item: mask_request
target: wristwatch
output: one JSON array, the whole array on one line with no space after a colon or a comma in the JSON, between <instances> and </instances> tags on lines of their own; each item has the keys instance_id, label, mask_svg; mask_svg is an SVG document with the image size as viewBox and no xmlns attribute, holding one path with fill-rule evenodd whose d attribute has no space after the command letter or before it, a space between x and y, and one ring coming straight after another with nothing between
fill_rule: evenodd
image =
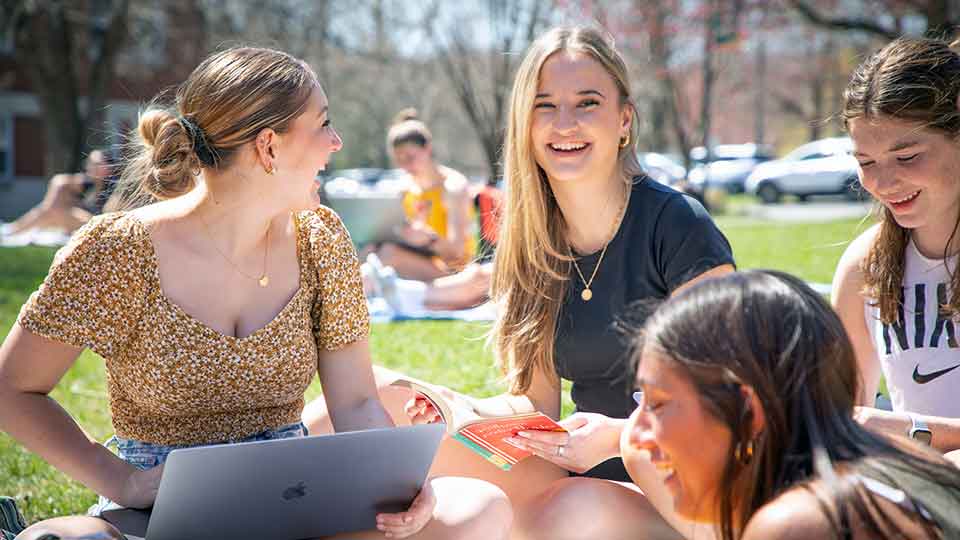
<instances>
[{"instance_id":1,"label":"wristwatch","mask_svg":"<svg viewBox=\"0 0 960 540\"><path fill-rule=\"evenodd\" d=\"M908 436L913 439L927 446L930 446L932 441L932 433L927 424L922 419L912 414L908 414L911 421L911 426L908 431Z\"/></svg>"}]
</instances>

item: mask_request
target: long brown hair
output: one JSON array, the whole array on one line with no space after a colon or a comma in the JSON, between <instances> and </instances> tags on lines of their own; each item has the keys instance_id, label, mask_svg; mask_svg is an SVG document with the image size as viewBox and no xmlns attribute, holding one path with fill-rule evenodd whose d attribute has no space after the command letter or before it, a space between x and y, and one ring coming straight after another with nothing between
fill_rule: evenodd
<instances>
[{"instance_id":1,"label":"long brown hair","mask_svg":"<svg viewBox=\"0 0 960 540\"><path fill-rule=\"evenodd\" d=\"M919 38L900 38L887 45L863 62L854 72L844 93L843 117L846 126L853 118L875 118L886 117L906 121L939 132L960 144L960 111L957 104L960 91L960 55L941 40ZM904 254L910 239L910 231L899 225L888 208L880 206L881 222L879 233L861 265L864 273L864 294L878 302L881 320L889 325L897 321L898 308L902 302L902 288L905 260ZM960 272L952 270L949 302L941 308L946 316L960 316ZM949 249L960 229L959 216L942 256L947 259Z\"/></svg>"},{"instance_id":2,"label":"long brown hair","mask_svg":"<svg viewBox=\"0 0 960 540\"><path fill-rule=\"evenodd\" d=\"M693 383L704 410L730 428L733 438L720 484L719 533L724 540L734 540L757 510L787 489L820 478L826 488L816 492L839 538L850 522L867 528L873 538L884 538L897 527L889 514L878 521L868 509L877 507L873 492L863 488L861 477L874 479L910 494L910 490L888 472L895 471L947 486L960 505L960 472L937 454L894 445L891 441L862 427L852 418L859 381L853 348L840 320L825 299L796 277L776 271L747 271L706 280L664 303L648 320L635 348L641 352L644 346L653 347L668 364ZM752 433L752 409L742 387L753 388L766 422L760 435ZM737 449L753 443L753 460L738 459ZM927 524L928 538L940 538L934 525Z\"/></svg>"},{"instance_id":3,"label":"long brown hair","mask_svg":"<svg viewBox=\"0 0 960 540\"><path fill-rule=\"evenodd\" d=\"M491 297L499 306L500 312L491 334L498 362L505 373L511 393L526 393L536 370L555 378L554 349L556 323L570 265L565 235L565 221L544 173L535 160L530 139L531 118L542 66L549 57L559 51L576 51L587 55L603 66L618 87L621 107L632 107L636 120L636 108L632 101L627 68L609 36L594 28L560 27L547 32L532 44L517 71L511 95L505 146L504 173L506 181L505 205L491 283ZM620 171L626 183L643 170L637 162L635 145L637 121L632 121L630 143L619 150Z\"/></svg>"},{"instance_id":4,"label":"long brown hair","mask_svg":"<svg viewBox=\"0 0 960 540\"><path fill-rule=\"evenodd\" d=\"M236 152L241 146L253 140L262 129L270 128L280 134L288 130L291 123L304 110L313 89L319 84L313 70L303 61L277 50L243 47L229 49L212 55L203 61L177 89L174 103L169 107L161 106L159 97L141 115L133 138L132 154L119 185L126 208L182 195L194 187L201 168L228 168Z\"/></svg>"}]
</instances>

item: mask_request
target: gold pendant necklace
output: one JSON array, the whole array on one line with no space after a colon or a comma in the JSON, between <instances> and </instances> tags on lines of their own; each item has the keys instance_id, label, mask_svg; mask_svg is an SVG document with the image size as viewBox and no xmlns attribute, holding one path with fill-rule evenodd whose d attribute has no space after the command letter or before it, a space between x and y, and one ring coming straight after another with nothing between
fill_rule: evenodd
<instances>
[{"instance_id":1,"label":"gold pendant necklace","mask_svg":"<svg viewBox=\"0 0 960 540\"><path fill-rule=\"evenodd\" d=\"M266 234L263 262L263 271L259 277L255 277L248 274L242 270L222 251L217 247L216 242L204 219L198 216L208 236L215 251L239 273L246 278L257 282L260 287L264 288L268 286L270 281L267 272L267 260L269 247L270 231L270 224L268 223Z\"/></svg>"},{"instance_id":2,"label":"gold pendant necklace","mask_svg":"<svg viewBox=\"0 0 960 540\"><path fill-rule=\"evenodd\" d=\"M593 282L605 254L609 241L603 249L591 275L589 280L586 280L575 259L572 260L577 273L584 285L584 289L581 293L581 297L584 302L588 302L592 299L593 295L591 288ZM571 251L571 257L573 257L572 250Z\"/></svg>"},{"instance_id":3,"label":"gold pendant necklace","mask_svg":"<svg viewBox=\"0 0 960 540\"><path fill-rule=\"evenodd\" d=\"M614 221L613 227L608 240L604 245L589 280L586 279L581 271L571 248L568 242L568 250L575 269L584 287L581 293L581 297L584 302L588 302L592 299L593 295L591 287L600 266L603 260L607 248L614 237L624 216L627 202L630 194L630 187L628 186L618 213L618 217Z\"/></svg>"}]
</instances>

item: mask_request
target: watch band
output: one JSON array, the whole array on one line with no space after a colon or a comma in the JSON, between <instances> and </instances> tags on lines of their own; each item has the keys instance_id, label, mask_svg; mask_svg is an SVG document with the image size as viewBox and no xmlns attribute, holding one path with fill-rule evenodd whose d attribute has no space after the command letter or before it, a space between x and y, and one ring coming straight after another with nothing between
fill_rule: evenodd
<instances>
[{"instance_id":1,"label":"watch band","mask_svg":"<svg viewBox=\"0 0 960 540\"><path fill-rule=\"evenodd\" d=\"M916 440L926 445L930 445L932 440L932 432L926 422L916 415L908 413L908 416L911 421L911 426L908 431L907 435L912 439Z\"/></svg>"}]
</instances>

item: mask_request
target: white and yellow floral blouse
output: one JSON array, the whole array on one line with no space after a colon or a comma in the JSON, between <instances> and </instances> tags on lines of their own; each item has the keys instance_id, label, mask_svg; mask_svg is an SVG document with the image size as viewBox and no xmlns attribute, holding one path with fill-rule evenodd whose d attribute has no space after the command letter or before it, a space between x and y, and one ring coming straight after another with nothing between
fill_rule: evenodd
<instances>
[{"instance_id":1,"label":"white and yellow floral blouse","mask_svg":"<svg viewBox=\"0 0 960 540\"><path fill-rule=\"evenodd\" d=\"M165 297L160 285L156 255L146 226L129 212L99 215L76 233L68 245L58 253L45 281L21 309L19 324L32 333L73 346L89 348L104 358L113 426L118 436L163 445L201 444L229 441L300 421L306 389L317 370L317 349L335 350L369 336L369 320L356 254L349 236L337 214L325 207L295 215L301 287L274 320L247 337L239 338L223 335L195 319Z\"/></svg>"}]
</instances>

